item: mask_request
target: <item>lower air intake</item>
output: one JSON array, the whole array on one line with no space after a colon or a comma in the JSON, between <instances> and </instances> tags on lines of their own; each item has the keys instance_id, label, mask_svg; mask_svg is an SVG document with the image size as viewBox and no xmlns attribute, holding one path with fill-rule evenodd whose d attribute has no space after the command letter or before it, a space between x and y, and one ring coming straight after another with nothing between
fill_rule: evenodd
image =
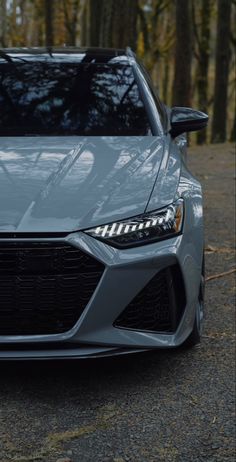
<instances>
[{"instance_id":1,"label":"lower air intake","mask_svg":"<svg viewBox=\"0 0 236 462\"><path fill-rule=\"evenodd\" d=\"M181 318L185 304L185 295L183 283L179 268L177 265L161 271L154 276L151 280L142 290L130 303L115 321L114 326L116 327L142 331L165 333L171 333L175 332Z\"/></svg>"},{"instance_id":2,"label":"lower air intake","mask_svg":"<svg viewBox=\"0 0 236 462\"><path fill-rule=\"evenodd\" d=\"M0 335L35 335L58 334L69 330L75 325L92 296L98 284L105 267L99 262L79 249L63 242L29 242L0 242Z\"/></svg>"}]
</instances>

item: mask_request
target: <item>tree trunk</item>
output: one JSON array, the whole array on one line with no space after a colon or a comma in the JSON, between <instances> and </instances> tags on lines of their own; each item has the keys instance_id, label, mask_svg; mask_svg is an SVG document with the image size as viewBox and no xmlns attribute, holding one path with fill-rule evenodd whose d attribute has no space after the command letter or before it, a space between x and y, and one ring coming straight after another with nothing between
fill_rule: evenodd
<instances>
[{"instance_id":1,"label":"tree trunk","mask_svg":"<svg viewBox=\"0 0 236 462\"><path fill-rule=\"evenodd\" d=\"M101 26L101 22L102 18L101 17L102 13L103 3L104 0L90 0L89 3L89 28L88 41L87 45L93 47L97 47L99 46L99 42Z\"/></svg>"},{"instance_id":2,"label":"tree trunk","mask_svg":"<svg viewBox=\"0 0 236 462\"><path fill-rule=\"evenodd\" d=\"M53 46L54 44L54 39L53 20L54 0L44 0L45 18L45 45L48 46Z\"/></svg>"},{"instance_id":3,"label":"tree trunk","mask_svg":"<svg viewBox=\"0 0 236 462\"><path fill-rule=\"evenodd\" d=\"M100 46L108 47L123 48L130 46L134 50L136 50L137 40L137 28L138 6L138 0L104 0L102 6L100 34Z\"/></svg>"},{"instance_id":4,"label":"tree trunk","mask_svg":"<svg viewBox=\"0 0 236 462\"><path fill-rule=\"evenodd\" d=\"M164 60L164 75L162 88L163 88L162 95L164 103L167 104L169 103L168 100L169 79L169 73L170 75L169 68L169 56L167 55Z\"/></svg>"},{"instance_id":5,"label":"tree trunk","mask_svg":"<svg viewBox=\"0 0 236 462\"><path fill-rule=\"evenodd\" d=\"M176 41L175 54L174 79L172 97L172 104L180 106L191 106L191 72L192 50L192 25L191 4L191 0L176 0Z\"/></svg>"},{"instance_id":6,"label":"tree trunk","mask_svg":"<svg viewBox=\"0 0 236 462\"><path fill-rule=\"evenodd\" d=\"M105 47L111 47L112 45L112 31L113 19L114 1L112 0L106 0L104 1L102 0L103 4L102 3L101 20L100 30L99 41L99 45Z\"/></svg>"},{"instance_id":7,"label":"tree trunk","mask_svg":"<svg viewBox=\"0 0 236 462\"><path fill-rule=\"evenodd\" d=\"M88 1L83 7L80 17L80 45L83 47L87 47L89 42L89 28L88 19L89 15L88 6L89 6Z\"/></svg>"},{"instance_id":8,"label":"tree trunk","mask_svg":"<svg viewBox=\"0 0 236 462\"><path fill-rule=\"evenodd\" d=\"M0 46L5 47L7 46L6 41L6 31L7 27L6 20L6 0L0 0Z\"/></svg>"},{"instance_id":9,"label":"tree trunk","mask_svg":"<svg viewBox=\"0 0 236 462\"><path fill-rule=\"evenodd\" d=\"M236 106L235 104L234 120L231 133L230 137L230 141L233 142L235 142L236 140Z\"/></svg>"},{"instance_id":10,"label":"tree trunk","mask_svg":"<svg viewBox=\"0 0 236 462\"><path fill-rule=\"evenodd\" d=\"M66 32L66 45L71 46L76 46L77 31L77 27L78 13L80 4L80 0L74 0L69 3L67 0L63 0L64 21Z\"/></svg>"},{"instance_id":11,"label":"tree trunk","mask_svg":"<svg viewBox=\"0 0 236 462\"><path fill-rule=\"evenodd\" d=\"M207 113L208 107L208 70L209 66L210 46L210 29L211 7L211 0L201 0L201 6L200 19L201 17L200 33L198 37L198 50L199 56L198 56L197 79L198 103L199 109ZM207 134L206 129L197 132L197 143L202 144L206 142L206 138Z\"/></svg>"},{"instance_id":12,"label":"tree trunk","mask_svg":"<svg viewBox=\"0 0 236 462\"><path fill-rule=\"evenodd\" d=\"M214 143L224 142L226 139L227 95L230 55L230 24L231 0L218 0L217 36L216 51L215 77L214 94L213 118L212 129L212 134L211 141Z\"/></svg>"}]
</instances>

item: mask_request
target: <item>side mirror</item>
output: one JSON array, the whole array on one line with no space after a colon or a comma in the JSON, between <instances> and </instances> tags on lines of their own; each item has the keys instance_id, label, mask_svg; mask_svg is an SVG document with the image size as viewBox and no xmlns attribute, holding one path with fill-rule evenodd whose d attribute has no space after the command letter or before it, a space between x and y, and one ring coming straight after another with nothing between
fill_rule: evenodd
<instances>
[{"instance_id":1,"label":"side mirror","mask_svg":"<svg viewBox=\"0 0 236 462\"><path fill-rule=\"evenodd\" d=\"M171 127L170 132L171 136L174 138L183 133L187 132L200 130L206 127L208 122L208 115L200 111L185 107L174 107L171 109L170 120Z\"/></svg>"}]
</instances>

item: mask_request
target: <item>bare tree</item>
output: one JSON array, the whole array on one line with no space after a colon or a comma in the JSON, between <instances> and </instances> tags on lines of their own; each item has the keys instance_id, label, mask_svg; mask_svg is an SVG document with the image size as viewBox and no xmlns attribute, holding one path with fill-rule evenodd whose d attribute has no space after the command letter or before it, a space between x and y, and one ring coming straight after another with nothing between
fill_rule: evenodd
<instances>
[{"instance_id":1,"label":"bare tree","mask_svg":"<svg viewBox=\"0 0 236 462\"><path fill-rule=\"evenodd\" d=\"M53 25L54 5L54 0L44 0L45 16L45 40L46 46L53 46L54 44L54 30Z\"/></svg>"},{"instance_id":2,"label":"bare tree","mask_svg":"<svg viewBox=\"0 0 236 462\"><path fill-rule=\"evenodd\" d=\"M197 67L197 81L198 103L199 109L207 113L208 107L208 71L209 67L210 47L210 33L212 2L211 0L201 0L200 17L200 23L197 28L195 13L195 5L193 1L194 27L194 33L196 45ZM206 142L207 133L205 128L205 130L198 131L197 136L197 140L198 144L202 144Z\"/></svg>"},{"instance_id":3,"label":"bare tree","mask_svg":"<svg viewBox=\"0 0 236 462\"><path fill-rule=\"evenodd\" d=\"M231 64L233 71L233 82L232 80L233 87L232 98L234 102L234 110L233 123L230 135L230 141L234 142L235 140L236 142L236 56L235 52L236 48L236 31L235 27L236 19L236 0L233 0L232 4L231 25L231 42L232 54L233 60L232 58Z\"/></svg>"},{"instance_id":4,"label":"bare tree","mask_svg":"<svg viewBox=\"0 0 236 462\"><path fill-rule=\"evenodd\" d=\"M77 26L78 13L80 4L80 0L72 0L69 4L67 0L63 0L63 8L65 21L66 35L66 44L72 46L76 46Z\"/></svg>"},{"instance_id":5,"label":"bare tree","mask_svg":"<svg viewBox=\"0 0 236 462\"><path fill-rule=\"evenodd\" d=\"M101 17L103 6L103 4L104 0L90 0L89 17L90 32L89 37L89 45L91 46L95 46L95 47L99 46L99 42L101 27Z\"/></svg>"},{"instance_id":6,"label":"bare tree","mask_svg":"<svg viewBox=\"0 0 236 462\"><path fill-rule=\"evenodd\" d=\"M176 0L176 37L174 75L172 99L172 104L182 106L191 106L191 72L192 50L192 23L191 4L191 0Z\"/></svg>"},{"instance_id":7,"label":"bare tree","mask_svg":"<svg viewBox=\"0 0 236 462\"><path fill-rule=\"evenodd\" d=\"M212 132L211 141L216 143L219 142L223 142L226 140L227 106L228 80L229 74L230 52L230 26L231 0L218 0L217 32L216 54L215 73L214 98L213 115Z\"/></svg>"},{"instance_id":8,"label":"bare tree","mask_svg":"<svg viewBox=\"0 0 236 462\"><path fill-rule=\"evenodd\" d=\"M100 36L99 45L106 47L115 47L122 48L129 46L135 50L137 43L137 28L138 6L138 0L103 0L102 5Z\"/></svg>"},{"instance_id":9,"label":"bare tree","mask_svg":"<svg viewBox=\"0 0 236 462\"><path fill-rule=\"evenodd\" d=\"M6 24L7 19L6 10L6 0L0 0L0 46L5 47L6 45L6 28L7 22Z\"/></svg>"}]
</instances>

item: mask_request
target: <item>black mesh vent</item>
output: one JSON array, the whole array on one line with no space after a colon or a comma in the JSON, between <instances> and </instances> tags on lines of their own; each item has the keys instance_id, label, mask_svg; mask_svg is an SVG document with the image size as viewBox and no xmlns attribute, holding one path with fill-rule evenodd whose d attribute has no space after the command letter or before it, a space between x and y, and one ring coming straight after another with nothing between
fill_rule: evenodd
<instances>
[{"instance_id":1,"label":"black mesh vent","mask_svg":"<svg viewBox=\"0 0 236 462\"><path fill-rule=\"evenodd\" d=\"M179 270L177 266L173 266L162 271L156 274L140 293L136 296L115 321L114 326L117 327L145 331L170 333L175 331L180 320L185 304L185 298L182 278Z\"/></svg>"},{"instance_id":2,"label":"black mesh vent","mask_svg":"<svg viewBox=\"0 0 236 462\"><path fill-rule=\"evenodd\" d=\"M22 335L53 334L65 332L74 326L93 294L104 270L104 266L99 262L79 249L65 243L25 242L0 242L0 335Z\"/></svg>"}]
</instances>

